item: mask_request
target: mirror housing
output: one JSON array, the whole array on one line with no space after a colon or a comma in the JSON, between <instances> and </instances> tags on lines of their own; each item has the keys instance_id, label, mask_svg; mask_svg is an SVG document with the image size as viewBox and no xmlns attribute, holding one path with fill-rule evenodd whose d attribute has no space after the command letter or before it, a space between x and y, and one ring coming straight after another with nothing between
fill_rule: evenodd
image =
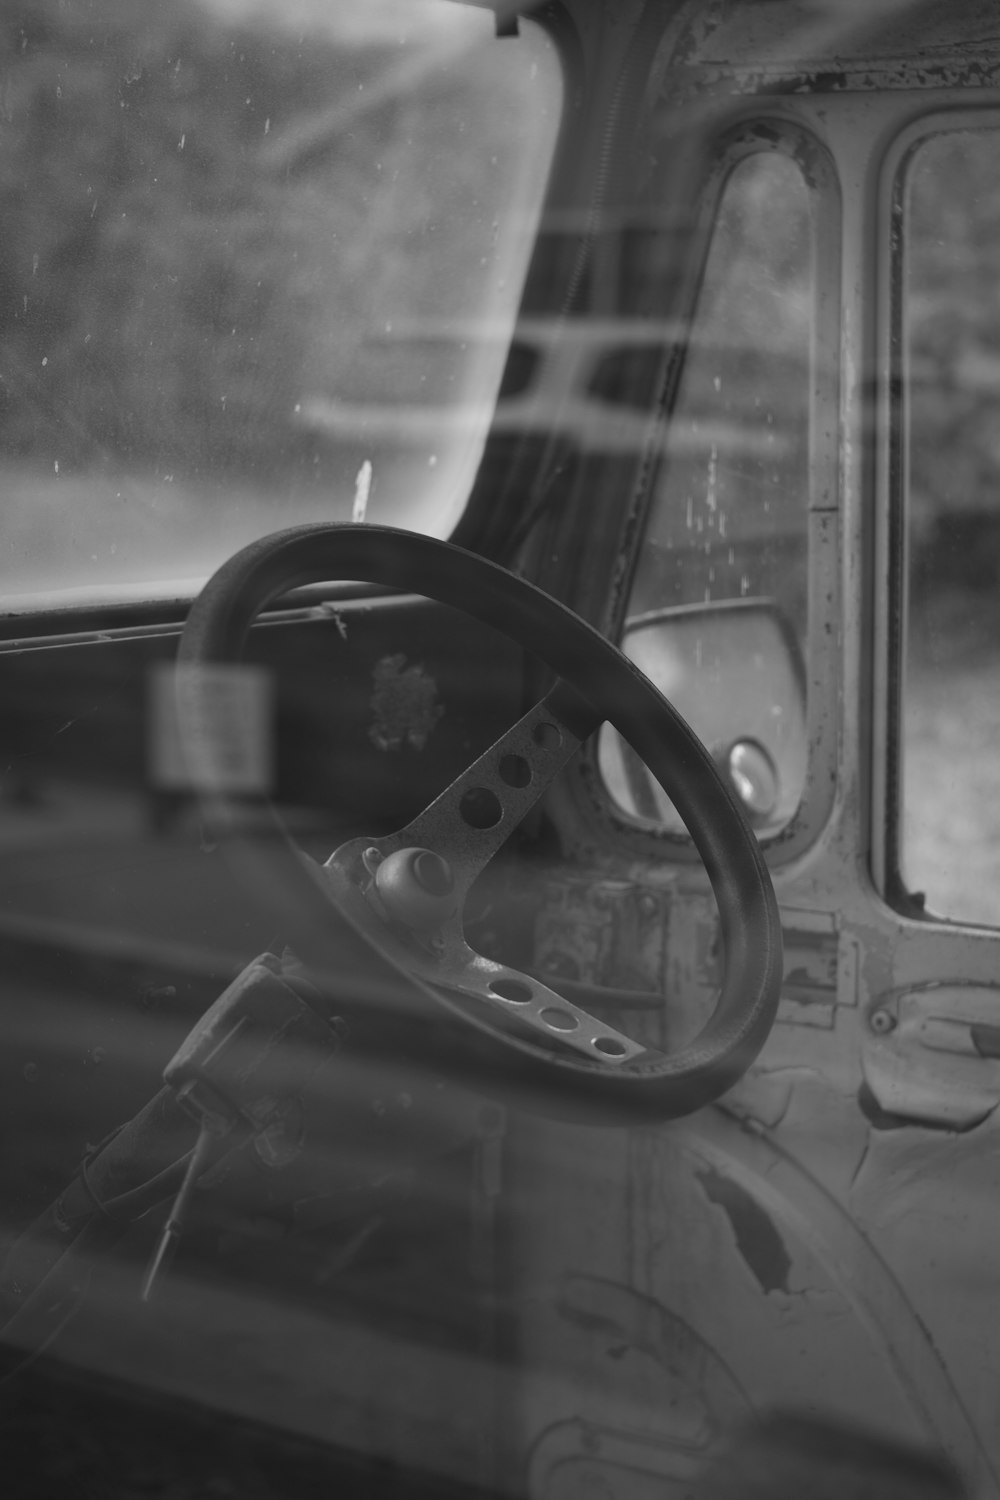
<instances>
[{"instance_id":1,"label":"mirror housing","mask_svg":"<svg viewBox=\"0 0 1000 1500\"><path fill-rule=\"evenodd\" d=\"M808 759L805 673L801 650L790 622L773 599L750 598L651 610L627 619L620 648L651 680L698 734L733 786L759 836L778 833L794 816L804 791ZM687 832L670 799L612 727L605 723L598 739L598 762L604 785L618 808L634 820L675 835Z\"/></svg>"}]
</instances>

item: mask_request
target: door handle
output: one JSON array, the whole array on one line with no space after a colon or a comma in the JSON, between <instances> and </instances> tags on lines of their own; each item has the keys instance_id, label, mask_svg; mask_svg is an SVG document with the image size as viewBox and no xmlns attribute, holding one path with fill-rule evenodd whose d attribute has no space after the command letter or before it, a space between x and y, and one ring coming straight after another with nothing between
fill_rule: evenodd
<instances>
[{"instance_id":1,"label":"door handle","mask_svg":"<svg viewBox=\"0 0 1000 1500\"><path fill-rule=\"evenodd\" d=\"M953 1130L967 1129L980 1122L1000 1104L1000 988L989 985L939 982L890 993L880 998L870 1010L862 1054L864 1081L882 1110L901 1119Z\"/></svg>"}]
</instances>

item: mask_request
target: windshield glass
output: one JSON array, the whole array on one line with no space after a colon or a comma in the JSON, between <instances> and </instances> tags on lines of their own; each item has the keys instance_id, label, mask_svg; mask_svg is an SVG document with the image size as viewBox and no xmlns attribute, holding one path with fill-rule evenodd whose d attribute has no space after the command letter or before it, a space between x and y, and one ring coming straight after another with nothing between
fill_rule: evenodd
<instances>
[{"instance_id":1,"label":"windshield glass","mask_svg":"<svg viewBox=\"0 0 1000 1500\"><path fill-rule=\"evenodd\" d=\"M4 141L0 154L0 198L4 221L0 455L5 493L2 583L8 610L70 599L192 594L220 561L254 537L302 521L367 519L447 536L462 511L484 443L558 126L562 90L554 50L539 28L522 23L516 36L499 37L492 13L439 0L282 0L167 0L152 10L119 2L69 9L37 0L5 9Z\"/></svg>"}]
</instances>

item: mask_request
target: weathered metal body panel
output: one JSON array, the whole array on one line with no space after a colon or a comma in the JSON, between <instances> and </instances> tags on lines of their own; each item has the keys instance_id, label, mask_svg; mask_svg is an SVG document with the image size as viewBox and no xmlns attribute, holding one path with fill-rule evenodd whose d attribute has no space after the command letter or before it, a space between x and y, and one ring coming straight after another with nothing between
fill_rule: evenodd
<instances>
[{"instance_id":1,"label":"weathered metal body panel","mask_svg":"<svg viewBox=\"0 0 1000 1500\"><path fill-rule=\"evenodd\" d=\"M893 251L885 210L887 185L914 121L977 107L979 119L1000 120L995 6L838 8L756 5L688 7L665 46L657 83L670 139L700 142L755 119L805 131L834 164L839 200L834 297L838 310L837 476L813 532L811 574L820 641L833 644L830 671L812 654L813 772L833 789L828 802L815 781L805 799L824 813L804 836L772 844L772 866L786 930L785 986L777 1024L761 1059L725 1102L679 1126L584 1140L562 1130L533 1135L520 1244L536 1295L520 1325L527 1375L519 1414L533 1446L531 1494L553 1500L585 1490L623 1500L685 1495L704 1455L747 1416L785 1408L826 1414L945 1453L976 1496L1000 1496L1000 1348L988 1313L1000 1286L992 1252L1000 1227L996 1110L1000 1078L994 1042L1000 1022L1000 951L995 933L896 911L882 894L892 788L887 782L895 695L889 574L891 486L887 410L872 405L891 368L887 294ZM693 871L626 827L613 845L610 816L584 771L561 805L563 835L580 857L600 846L618 932L635 930L625 912L646 898L665 908L662 979L671 1034L686 1035L713 994L713 911ZM595 978L620 936L574 943ZM554 926L548 911L539 919L539 951L552 952ZM604 930L592 890L590 934Z\"/></svg>"}]
</instances>

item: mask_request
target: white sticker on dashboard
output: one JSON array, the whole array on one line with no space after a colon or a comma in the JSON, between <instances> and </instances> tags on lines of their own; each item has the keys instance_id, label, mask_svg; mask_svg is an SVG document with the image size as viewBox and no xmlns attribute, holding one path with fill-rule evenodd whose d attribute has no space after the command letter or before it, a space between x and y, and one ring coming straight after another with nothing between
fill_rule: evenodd
<instances>
[{"instance_id":1,"label":"white sticker on dashboard","mask_svg":"<svg viewBox=\"0 0 1000 1500\"><path fill-rule=\"evenodd\" d=\"M262 794L271 790L274 772L273 682L266 668L247 664L185 664L159 663L151 669L147 705L147 762L150 785L163 790L244 794Z\"/></svg>"}]
</instances>

